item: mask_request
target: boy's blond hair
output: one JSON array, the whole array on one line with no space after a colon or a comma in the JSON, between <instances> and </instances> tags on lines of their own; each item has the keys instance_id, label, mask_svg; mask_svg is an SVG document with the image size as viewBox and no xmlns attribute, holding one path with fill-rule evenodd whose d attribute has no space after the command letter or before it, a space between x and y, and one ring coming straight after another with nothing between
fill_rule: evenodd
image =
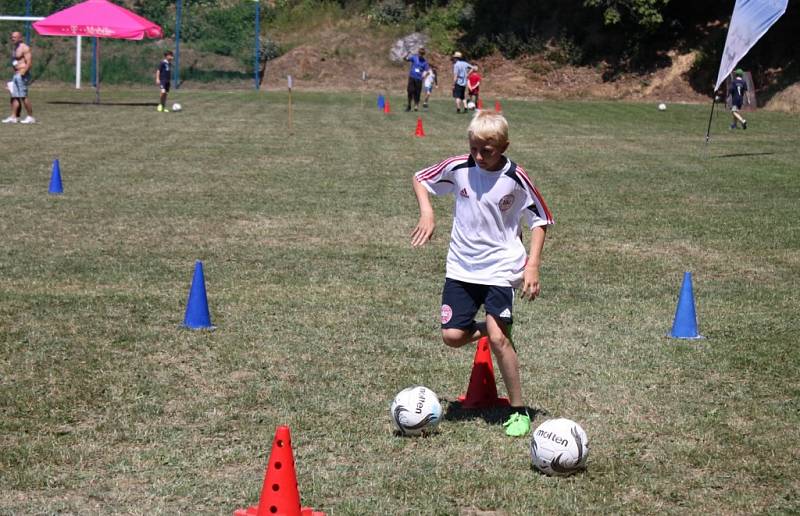
<instances>
[{"instance_id":1,"label":"boy's blond hair","mask_svg":"<svg viewBox=\"0 0 800 516\"><path fill-rule=\"evenodd\" d=\"M490 141L494 144L499 145L505 145L508 141L508 122L502 114L496 112L480 110L474 116L468 128L468 136L477 138L483 140Z\"/></svg>"}]
</instances>

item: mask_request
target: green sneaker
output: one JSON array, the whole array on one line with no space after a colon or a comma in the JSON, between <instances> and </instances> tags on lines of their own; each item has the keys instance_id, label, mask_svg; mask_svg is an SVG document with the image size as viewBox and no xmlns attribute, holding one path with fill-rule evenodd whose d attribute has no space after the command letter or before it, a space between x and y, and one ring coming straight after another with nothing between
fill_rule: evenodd
<instances>
[{"instance_id":1,"label":"green sneaker","mask_svg":"<svg viewBox=\"0 0 800 516\"><path fill-rule=\"evenodd\" d=\"M528 434L530 430L531 420L527 414L522 414L514 412L503 425L506 429L506 435L514 437L522 437Z\"/></svg>"},{"instance_id":2,"label":"green sneaker","mask_svg":"<svg viewBox=\"0 0 800 516\"><path fill-rule=\"evenodd\" d=\"M163 110L163 107L160 103L157 107L157 111L160 112L164 111Z\"/></svg>"}]
</instances>

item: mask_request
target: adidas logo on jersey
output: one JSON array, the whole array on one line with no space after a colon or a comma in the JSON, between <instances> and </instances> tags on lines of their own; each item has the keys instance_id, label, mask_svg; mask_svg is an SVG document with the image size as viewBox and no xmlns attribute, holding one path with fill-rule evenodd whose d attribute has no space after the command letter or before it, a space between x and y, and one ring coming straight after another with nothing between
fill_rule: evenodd
<instances>
[{"instance_id":1,"label":"adidas logo on jersey","mask_svg":"<svg viewBox=\"0 0 800 516\"><path fill-rule=\"evenodd\" d=\"M460 192L460 196L465 198L469 198L469 195L466 189L467 188L462 188L462 190Z\"/></svg>"},{"instance_id":2,"label":"adidas logo on jersey","mask_svg":"<svg viewBox=\"0 0 800 516\"><path fill-rule=\"evenodd\" d=\"M511 315L511 311L509 308L505 308L500 314L499 317L504 318L511 318L512 314Z\"/></svg>"}]
</instances>

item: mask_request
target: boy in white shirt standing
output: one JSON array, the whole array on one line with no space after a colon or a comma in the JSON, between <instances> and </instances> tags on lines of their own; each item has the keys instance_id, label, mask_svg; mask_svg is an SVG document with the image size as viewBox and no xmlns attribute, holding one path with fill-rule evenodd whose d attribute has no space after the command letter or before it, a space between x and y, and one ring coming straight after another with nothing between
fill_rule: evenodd
<instances>
[{"instance_id":1,"label":"boy in white shirt standing","mask_svg":"<svg viewBox=\"0 0 800 516\"><path fill-rule=\"evenodd\" d=\"M415 248L430 241L435 229L435 218L429 195L455 194L455 208L442 297L441 322L443 342L456 349L487 335L504 381L512 410L504 426L509 436L525 436L530 430L530 418L522 397L518 357L511 340L514 288L521 288L522 297L533 301L540 293L539 267L547 227L554 221L543 199L522 168L503 155L509 145L507 121L501 114L482 110L475 115L468 129L470 153L450 158L416 173L413 182L413 188L420 208L420 218L412 234L412 244ZM523 217L531 230L530 247L528 255L521 239L521 221ZM474 318L482 304L485 308L486 320L478 323Z\"/></svg>"}]
</instances>

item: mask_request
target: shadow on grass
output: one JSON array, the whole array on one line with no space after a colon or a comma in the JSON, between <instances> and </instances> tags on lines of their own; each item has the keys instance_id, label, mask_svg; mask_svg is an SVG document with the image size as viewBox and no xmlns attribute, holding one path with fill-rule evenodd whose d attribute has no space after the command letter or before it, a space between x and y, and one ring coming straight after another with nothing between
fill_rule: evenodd
<instances>
[{"instance_id":1,"label":"shadow on grass","mask_svg":"<svg viewBox=\"0 0 800 516\"><path fill-rule=\"evenodd\" d=\"M46 104L63 105L77 105L82 106L86 105L101 106L132 106L155 107L159 104L156 102L107 102L101 101L97 103L93 101L47 101Z\"/></svg>"},{"instance_id":2,"label":"shadow on grass","mask_svg":"<svg viewBox=\"0 0 800 516\"><path fill-rule=\"evenodd\" d=\"M774 155L774 152L753 152L751 153L739 153L727 154L713 157L715 158L713 159L729 158L755 156Z\"/></svg>"},{"instance_id":3,"label":"shadow on grass","mask_svg":"<svg viewBox=\"0 0 800 516\"><path fill-rule=\"evenodd\" d=\"M447 406L443 419L449 421L465 421L477 419L482 419L487 423L493 425L501 425L508 417L511 413L511 408L506 406L472 409L465 408L460 401L441 400L447 402ZM549 414L545 410L527 406L526 409L532 421L538 416L545 416Z\"/></svg>"}]
</instances>

